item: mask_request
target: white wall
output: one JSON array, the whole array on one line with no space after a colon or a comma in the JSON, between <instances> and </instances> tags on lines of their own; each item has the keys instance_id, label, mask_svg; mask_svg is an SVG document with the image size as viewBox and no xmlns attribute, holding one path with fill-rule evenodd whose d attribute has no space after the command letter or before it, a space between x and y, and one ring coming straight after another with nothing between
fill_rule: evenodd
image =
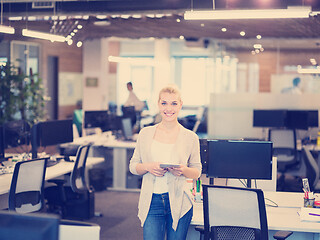
<instances>
[{"instance_id":1,"label":"white wall","mask_svg":"<svg viewBox=\"0 0 320 240\"><path fill-rule=\"evenodd\" d=\"M91 41L86 41L83 46L83 85L84 83L83 92L83 110L96 110L107 109L108 97L108 69L109 71L108 62L108 39L98 39ZM98 87L86 87L86 78L98 78Z\"/></svg>"},{"instance_id":2,"label":"white wall","mask_svg":"<svg viewBox=\"0 0 320 240\"><path fill-rule=\"evenodd\" d=\"M254 138L261 138L265 137L264 133L262 128L253 128L253 109L320 109L320 94L304 94L300 95L294 94L283 94L261 93L257 94L243 93L235 93L233 94L211 94L210 103L208 110L208 134L210 138L225 139Z\"/></svg>"}]
</instances>

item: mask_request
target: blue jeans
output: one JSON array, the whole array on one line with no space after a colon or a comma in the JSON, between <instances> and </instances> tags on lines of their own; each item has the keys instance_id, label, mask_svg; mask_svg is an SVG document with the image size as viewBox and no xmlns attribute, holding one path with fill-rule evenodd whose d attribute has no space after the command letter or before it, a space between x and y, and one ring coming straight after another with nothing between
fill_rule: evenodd
<instances>
[{"instance_id":1,"label":"blue jeans","mask_svg":"<svg viewBox=\"0 0 320 240\"><path fill-rule=\"evenodd\" d=\"M187 235L188 229L192 218L193 212L193 207L179 220L178 225L175 232L172 227L172 221L173 223L171 212L168 192L163 194L153 194L149 212L143 227L143 234L144 240L164 240L167 234L167 240L185 240Z\"/></svg>"}]
</instances>

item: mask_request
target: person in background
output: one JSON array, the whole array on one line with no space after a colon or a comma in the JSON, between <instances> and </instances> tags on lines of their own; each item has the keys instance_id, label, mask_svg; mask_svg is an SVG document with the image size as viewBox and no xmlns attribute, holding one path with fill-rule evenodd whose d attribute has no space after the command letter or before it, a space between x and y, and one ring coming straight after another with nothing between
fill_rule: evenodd
<instances>
[{"instance_id":1,"label":"person in background","mask_svg":"<svg viewBox=\"0 0 320 240\"><path fill-rule=\"evenodd\" d=\"M132 82L128 82L127 84L127 88L129 92L129 94L128 98L124 104L125 107L133 106L135 107L135 111L139 112L140 110L141 112L145 105L145 103L139 99L136 95L133 90L133 87Z\"/></svg>"},{"instance_id":2,"label":"person in background","mask_svg":"<svg viewBox=\"0 0 320 240\"><path fill-rule=\"evenodd\" d=\"M290 87L282 89L281 93L289 93L298 94L302 94L302 92L299 86L301 81L302 80L298 77L297 77L292 80L292 87Z\"/></svg>"},{"instance_id":3,"label":"person in background","mask_svg":"<svg viewBox=\"0 0 320 240\"><path fill-rule=\"evenodd\" d=\"M178 89L174 86L169 85L161 90L159 94L158 107L162 118L161 122L155 125L146 127L141 130L138 137L137 144L130 162L129 167L132 174L139 175L143 175L141 190L140 194L138 215L143 229L144 240L181 240L186 239L187 234L193 213L193 198L191 193L186 184L186 179L196 179L200 177L202 168L200 156L199 138L195 133L183 127L178 121L178 115L182 105L181 95ZM177 164L175 167L160 167L161 163Z\"/></svg>"}]
</instances>

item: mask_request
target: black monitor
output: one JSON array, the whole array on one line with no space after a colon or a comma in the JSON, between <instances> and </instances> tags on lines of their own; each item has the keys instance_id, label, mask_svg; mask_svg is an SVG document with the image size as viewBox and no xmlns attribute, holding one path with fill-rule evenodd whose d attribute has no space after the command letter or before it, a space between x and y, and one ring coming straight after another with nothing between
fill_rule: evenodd
<instances>
[{"instance_id":1,"label":"black monitor","mask_svg":"<svg viewBox=\"0 0 320 240\"><path fill-rule=\"evenodd\" d=\"M40 145L44 147L54 145L71 142L73 141L73 121L68 119L69 120L57 120L42 122L40 122L34 125L32 129L32 157L35 158L37 157L37 149Z\"/></svg>"},{"instance_id":2,"label":"black monitor","mask_svg":"<svg viewBox=\"0 0 320 240\"><path fill-rule=\"evenodd\" d=\"M311 127L319 127L319 119L318 110L308 110L308 126Z\"/></svg>"},{"instance_id":3,"label":"black monitor","mask_svg":"<svg viewBox=\"0 0 320 240\"><path fill-rule=\"evenodd\" d=\"M254 111L253 109L253 126L256 127L285 127L286 125L286 110L259 110L255 109Z\"/></svg>"},{"instance_id":4,"label":"black monitor","mask_svg":"<svg viewBox=\"0 0 320 240\"><path fill-rule=\"evenodd\" d=\"M243 179L247 179L248 187L251 187L251 179L257 179L272 180L272 142L268 141L251 141L229 140L207 140L208 148L208 162L207 177L214 178L224 178Z\"/></svg>"},{"instance_id":5,"label":"black monitor","mask_svg":"<svg viewBox=\"0 0 320 240\"><path fill-rule=\"evenodd\" d=\"M30 125L24 120L15 120L4 123L3 128L4 140L4 147L7 148L20 146L25 144L29 144L30 138Z\"/></svg>"},{"instance_id":6,"label":"black monitor","mask_svg":"<svg viewBox=\"0 0 320 240\"><path fill-rule=\"evenodd\" d=\"M42 239L51 240L59 240L59 219L57 216L42 214L23 214L14 212L4 211L0 211L0 233L1 239L6 239L23 240L27 239L38 240L44 240Z\"/></svg>"},{"instance_id":7,"label":"black monitor","mask_svg":"<svg viewBox=\"0 0 320 240\"><path fill-rule=\"evenodd\" d=\"M307 130L309 126L308 125L308 119L309 115L308 111L302 110L288 110L287 113L287 128L292 129L302 129Z\"/></svg>"},{"instance_id":8,"label":"black monitor","mask_svg":"<svg viewBox=\"0 0 320 240\"><path fill-rule=\"evenodd\" d=\"M108 120L108 115L109 115L107 110L102 110L100 111L85 111L84 114L84 128L100 128L103 130L104 130Z\"/></svg>"}]
</instances>

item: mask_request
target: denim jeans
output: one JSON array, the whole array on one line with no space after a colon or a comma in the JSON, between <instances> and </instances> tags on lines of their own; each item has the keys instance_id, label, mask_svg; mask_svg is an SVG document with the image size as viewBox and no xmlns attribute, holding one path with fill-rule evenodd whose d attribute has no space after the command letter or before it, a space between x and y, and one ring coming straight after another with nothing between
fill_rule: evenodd
<instances>
[{"instance_id":1,"label":"denim jeans","mask_svg":"<svg viewBox=\"0 0 320 240\"><path fill-rule=\"evenodd\" d=\"M172 225L172 218L170 206L168 192L163 194L153 194L149 212L143 227L143 232L144 240L164 240L166 235L168 240L185 240L187 235L188 229L192 218L193 212L193 207L179 220L178 225L176 231L173 230Z\"/></svg>"}]
</instances>

